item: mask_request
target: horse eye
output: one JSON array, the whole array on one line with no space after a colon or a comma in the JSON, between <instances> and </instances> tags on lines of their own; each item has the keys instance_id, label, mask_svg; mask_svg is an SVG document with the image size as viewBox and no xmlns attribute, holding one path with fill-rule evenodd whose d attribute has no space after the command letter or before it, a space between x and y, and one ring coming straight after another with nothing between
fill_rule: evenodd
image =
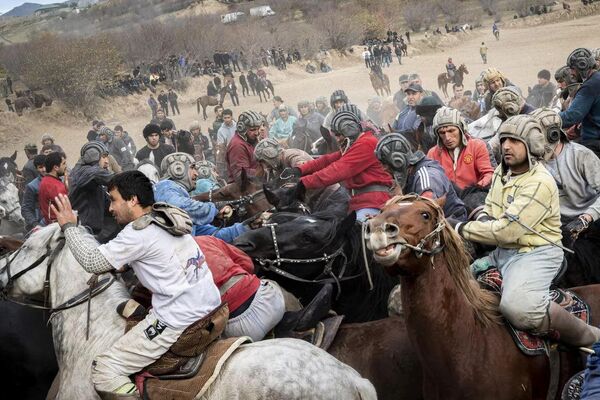
<instances>
[{"instance_id":1,"label":"horse eye","mask_svg":"<svg viewBox=\"0 0 600 400\"><path fill-rule=\"evenodd\" d=\"M422 216L424 220L428 220L432 217L431 216L428 212L421 212L421 216Z\"/></svg>"}]
</instances>

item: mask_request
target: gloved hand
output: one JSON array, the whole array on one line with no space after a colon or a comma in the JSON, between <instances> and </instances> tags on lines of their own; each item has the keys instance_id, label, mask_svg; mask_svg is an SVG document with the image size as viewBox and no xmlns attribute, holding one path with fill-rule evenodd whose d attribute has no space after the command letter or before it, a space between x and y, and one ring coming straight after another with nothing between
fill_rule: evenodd
<instances>
[{"instance_id":1,"label":"gloved hand","mask_svg":"<svg viewBox=\"0 0 600 400\"><path fill-rule=\"evenodd\" d=\"M299 178L303 175L300 169L296 167L288 167L284 169L280 175L280 178L285 180L295 178Z\"/></svg>"},{"instance_id":2,"label":"gloved hand","mask_svg":"<svg viewBox=\"0 0 600 400\"><path fill-rule=\"evenodd\" d=\"M233 209L231 206L227 205L222 208L219 211L217 215L219 217L223 219L230 219L233 214Z\"/></svg>"},{"instance_id":3,"label":"gloved hand","mask_svg":"<svg viewBox=\"0 0 600 400\"><path fill-rule=\"evenodd\" d=\"M327 143L331 143L332 139L329 129L325 128L324 126L320 126L320 131L321 135L323 138Z\"/></svg>"},{"instance_id":4,"label":"gloved hand","mask_svg":"<svg viewBox=\"0 0 600 400\"><path fill-rule=\"evenodd\" d=\"M590 222L582 215L572 221L566 226L566 230L571 233L571 237L576 240L580 233L581 233L588 229Z\"/></svg>"}]
</instances>

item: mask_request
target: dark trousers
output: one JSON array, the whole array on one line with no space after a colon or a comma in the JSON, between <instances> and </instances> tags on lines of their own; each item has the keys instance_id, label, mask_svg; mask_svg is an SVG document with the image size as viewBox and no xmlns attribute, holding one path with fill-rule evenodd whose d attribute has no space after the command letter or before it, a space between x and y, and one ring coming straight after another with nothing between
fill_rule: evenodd
<instances>
[{"instance_id":1,"label":"dark trousers","mask_svg":"<svg viewBox=\"0 0 600 400\"><path fill-rule=\"evenodd\" d=\"M236 92L230 92L230 96L233 104L235 106L239 106L239 98Z\"/></svg>"},{"instance_id":2,"label":"dark trousers","mask_svg":"<svg viewBox=\"0 0 600 400\"><path fill-rule=\"evenodd\" d=\"M174 116L177 111L177 115L180 115L180 110L179 110L177 101L173 101L169 104L171 104L172 113Z\"/></svg>"},{"instance_id":3,"label":"dark trousers","mask_svg":"<svg viewBox=\"0 0 600 400\"><path fill-rule=\"evenodd\" d=\"M246 96L247 95L251 94L249 93L249 89L247 84L243 84L241 85L242 89L242 93L245 98Z\"/></svg>"},{"instance_id":4,"label":"dark trousers","mask_svg":"<svg viewBox=\"0 0 600 400\"><path fill-rule=\"evenodd\" d=\"M169 110L168 103L160 103L161 107L164 111L167 116L169 115Z\"/></svg>"}]
</instances>

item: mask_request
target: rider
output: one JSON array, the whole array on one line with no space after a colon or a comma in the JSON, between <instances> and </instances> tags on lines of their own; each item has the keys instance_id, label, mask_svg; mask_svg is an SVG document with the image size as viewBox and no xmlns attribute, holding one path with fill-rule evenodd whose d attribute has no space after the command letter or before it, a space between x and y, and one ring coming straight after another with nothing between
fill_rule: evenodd
<instances>
[{"instance_id":1,"label":"rider","mask_svg":"<svg viewBox=\"0 0 600 400\"><path fill-rule=\"evenodd\" d=\"M249 229L239 222L229 227L218 228L210 224L217 216L222 218L232 214L231 206L224 206L219 211L214 203L197 201L191 198L189 193L195 189L198 173L196 169L196 164L192 156L186 153L173 153L164 158L161 165L161 172L162 180L154 185L154 194L155 200L173 205L187 212L193 223L192 236L212 235L229 243Z\"/></svg>"},{"instance_id":2,"label":"rider","mask_svg":"<svg viewBox=\"0 0 600 400\"><path fill-rule=\"evenodd\" d=\"M129 377L160 358L177 340L185 329L205 317L221 304L220 295L201 250L191 235L191 222L185 213L173 207L163 207L161 213L173 221L173 226L168 226L152 215L155 203L151 182L140 171L129 171L116 175L109 183L110 209L118 223L126 225L116 238L101 246L81 229L77 228L77 216L73 212L67 196L62 195L56 199L57 206L52 208L64 233L70 251L86 272L100 274L119 269L126 265L131 267L142 284L152 292L152 307L146 317L119 339L105 352L97 356L92 365L92 381L101 398L123 398L140 399L135 385Z\"/></svg>"},{"instance_id":3,"label":"rider","mask_svg":"<svg viewBox=\"0 0 600 400\"><path fill-rule=\"evenodd\" d=\"M254 111L248 110L241 113L238 119L236 127L236 132L231 141L227 149L226 158L229 182L235 181L241 174L244 169L248 175L255 176L258 164L254 156L254 148L258 140L259 130L264 122L264 118L258 113Z\"/></svg>"},{"instance_id":4,"label":"rider","mask_svg":"<svg viewBox=\"0 0 600 400\"><path fill-rule=\"evenodd\" d=\"M337 140L341 150L322 156L317 159L292 168L291 173L297 177L302 177L299 184L304 186L308 190L320 188L344 181L346 188L351 191L351 199L349 205L350 211L356 211L358 221L364 221L371 214L377 214L385 202L390 198L389 191L392 181L375 157L374 152L377 143L377 139L371 130L363 131L360 117L346 107L341 107L332 118L331 129Z\"/></svg>"},{"instance_id":5,"label":"rider","mask_svg":"<svg viewBox=\"0 0 600 400\"><path fill-rule=\"evenodd\" d=\"M400 89L394 94L393 101L399 111L402 111L406 105L405 100L406 96L405 91L409 85L409 78L408 74L402 74L399 78Z\"/></svg>"},{"instance_id":6,"label":"rider","mask_svg":"<svg viewBox=\"0 0 600 400\"><path fill-rule=\"evenodd\" d=\"M600 74L597 67L596 62L589 49L582 48L578 48L571 53L567 60L567 64L570 68L576 80L582 83L568 109L560 113L564 128L568 128L572 126L580 124L581 137L582 141L595 140L600 139Z\"/></svg>"},{"instance_id":7,"label":"rider","mask_svg":"<svg viewBox=\"0 0 600 400\"><path fill-rule=\"evenodd\" d=\"M400 133L391 133L383 137L377 145L375 152L377 158L388 172L394 179L396 187L403 193L413 193L430 198L439 198L446 197L444 208L445 216L464 222L467 218L467 212L465 207L444 171L437 161L429 160L421 150L413 151L408 141Z\"/></svg>"},{"instance_id":8,"label":"rider","mask_svg":"<svg viewBox=\"0 0 600 400\"><path fill-rule=\"evenodd\" d=\"M447 62L446 67L445 65L447 71L448 77L451 82L454 82L454 78L456 73L457 68L455 64L453 62L451 57L449 57Z\"/></svg>"},{"instance_id":9,"label":"rider","mask_svg":"<svg viewBox=\"0 0 600 400\"><path fill-rule=\"evenodd\" d=\"M561 240L559 194L554 178L538 160L542 158L547 150L544 130L533 116L526 115L516 115L503 122L499 129L503 155L502 164L495 170L491 188L486 200L484 209L476 221L455 224L455 229L465 239L490 245L498 246L490 255L477 261L476 265L494 265L503 275L502 294L499 308L504 317L518 329L532 331L538 334L547 334L550 330L558 331L562 342L575 346L589 346L600 339L600 329L589 325L575 317L549 298L550 285L560 269L563 259L563 250L559 247Z\"/></svg>"},{"instance_id":10,"label":"rider","mask_svg":"<svg viewBox=\"0 0 600 400\"><path fill-rule=\"evenodd\" d=\"M557 113L549 109L538 109L532 114L540 123L546 133L545 137L549 151L546 151L544 165L557 183L559 195L563 242L568 248L586 248L595 247L596 239L600 230L600 225L598 221L600 217L600 159L596 157L593 151L577 143L570 142L566 134L562 129L562 123ZM575 255L567 254L568 258L577 258L585 269L584 275L593 277L597 281L600 277L595 271L596 258L592 260L584 254L576 251Z\"/></svg>"},{"instance_id":11,"label":"rider","mask_svg":"<svg viewBox=\"0 0 600 400\"><path fill-rule=\"evenodd\" d=\"M120 138L116 137L114 131L106 126L102 126L99 131L97 139L105 144L109 154L112 155L124 171L133 169L135 165L134 164L133 157L124 141Z\"/></svg>"},{"instance_id":12,"label":"rider","mask_svg":"<svg viewBox=\"0 0 600 400\"><path fill-rule=\"evenodd\" d=\"M335 90L330 97L330 101L331 111L326 115L323 123L323 127L327 129L331 129L331 121L333 117L337 112L342 106L349 103L349 100L347 96L344 91L345 90Z\"/></svg>"},{"instance_id":13,"label":"rider","mask_svg":"<svg viewBox=\"0 0 600 400\"><path fill-rule=\"evenodd\" d=\"M423 93L423 89L420 85L412 83L405 90L406 98L405 96L406 107L397 115L392 128L395 132L408 131L416 131L421 122L421 121L416 112L416 107L424 96Z\"/></svg>"},{"instance_id":14,"label":"rider","mask_svg":"<svg viewBox=\"0 0 600 400\"><path fill-rule=\"evenodd\" d=\"M326 117L331 110L327 103L327 98L324 96L320 96L316 98L315 103L316 112L318 113L324 117Z\"/></svg>"},{"instance_id":15,"label":"rider","mask_svg":"<svg viewBox=\"0 0 600 400\"><path fill-rule=\"evenodd\" d=\"M458 110L446 107L438 109L433 119L433 130L437 136L437 145L429 150L427 157L440 163L450 181L462 190L467 187L476 186L482 188L488 188L491 182L494 170L492 166L485 142L481 139L471 138L468 134L467 125Z\"/></svg>"},{"instance_id":16,"label":"rider","mask_svg":"<svg viewBox=\"0 0 600 400\"><path fill-rule=\"evenodd\" d=\"M298 106L299 116L294 126L292 137L300 136L294 141L297 143L305 143L303 148L310 149L313 143L321 137L320 127L324 121L324 117L320 113L316 112L310 101L306 100L298 101Z\"/></svg>"},{"instance_id":17,"label":"rider","mask_svg":"<svg viewBox=\"0 0 600 400\"><path fill-rule=\"evenodd\" d=\"M78 211L79 218L81 225L89 227L94 235L98 235L102 231L105 214L108 199L106 193L105 187L114 175L108 171L108 148L101 142L95 141L85 143L80 151L80 159L71 171L70 178L69 198L74 209Z\"/></svg>"},{"instance_id":18,"label":"rider","mask_svg":"<svg viewBox=\"0 0 600 400\"><path fill-rule=\"evenodd\" d=\"M571 73L569 66L563 66L556 70L554 77L558 85L557 92L551 103L551 108L558 112L567 110L570 104L581 84L576 81Z\"/></svg>"}]
</instances>

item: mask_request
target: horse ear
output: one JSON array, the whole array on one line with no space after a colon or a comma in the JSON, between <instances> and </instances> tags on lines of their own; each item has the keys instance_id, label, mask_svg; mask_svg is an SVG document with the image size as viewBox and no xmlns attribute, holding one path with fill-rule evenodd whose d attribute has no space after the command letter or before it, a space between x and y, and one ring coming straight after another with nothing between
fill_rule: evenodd
<instances>
[{"instance_id":1,"label":"horse ear","mask_svg":"<svg viewBox=\"0 0 600 400\"><path fill-rule=\"evenodd\" d=\"M263 185L263 190L266 198L268 202L272 205L276 207L279 203L280 200L278 196L273 192L271 190L267 185Z\"/></svg>"},{"instance_id":2,"label":"horse ear","mask_svg":"<svg viewBox=\"0 0 600 400\"><path fill-rule=\"evenodd\" d=\"M243 168L242 168L240 176L240 188L241 192L245 192L248 186L249 182L246 170Z\"/></svg>"},{"instance_id":3,"label":"horse ear","mask_svg":"<svg viewBox=\"0 0 600 400\"><path fill-rule=\"evenodd\" d=\"M17 155L17 151L15 150L13 154L10 158L13 162L16 161Z\"/></svg>"},{"instance_id":4,"label":"horse ear","mask_svg":"<svg viewBox=\"0 0 600 400\"><path fill-rule=\"evenodd\" d=\"M446 197L445 195L439 198L435 199L434 200L434 201L442 210L446 203Z\"/></svg>"}]
</instances>

